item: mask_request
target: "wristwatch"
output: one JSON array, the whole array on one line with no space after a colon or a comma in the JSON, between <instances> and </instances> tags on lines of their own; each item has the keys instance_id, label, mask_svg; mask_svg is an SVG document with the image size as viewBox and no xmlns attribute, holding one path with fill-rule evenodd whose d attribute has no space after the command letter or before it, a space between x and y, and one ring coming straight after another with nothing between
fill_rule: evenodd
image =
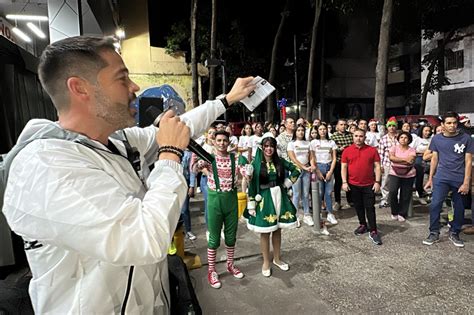
<instances>
[{"instance_id":1,"label":"wristwatch","mask_svg":"<svg viewBox=\"0 0 474 315\"><path fill-rule=\"evenodd\" d=\"M221 101L225 108L228 109L230 106L226 98L226 94L222 94L218 96L217 95L216 99Z\"/></svg>"}]
</instances>

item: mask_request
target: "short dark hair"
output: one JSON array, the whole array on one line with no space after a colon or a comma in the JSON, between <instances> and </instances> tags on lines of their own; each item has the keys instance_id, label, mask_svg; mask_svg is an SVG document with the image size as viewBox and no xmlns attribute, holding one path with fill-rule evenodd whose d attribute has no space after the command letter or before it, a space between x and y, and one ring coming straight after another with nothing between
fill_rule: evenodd
<instances>
[{"instance_id":1,"label":"short dark hair","mask_svg":"<svg viewBox=\"0 0 474 315\"><path fill-rule=\"evenodd\" d=\"M69 78L75 76L80 77L87 80L93 84L97 83L97 73L103 68L107 66L106 62L99 53L108 50L115 51L114 42L116 41L111 37L76 36L64 39L48 45L43 52L40 58L38 69L39 78L43 87L50 96L55 106L58 111L67 110L69 101L66 83Z\"/></svg>"},{"instance_id":2,"label":"short dark hair","mask_svg":"<svg viewBox=\"0 0 474 315\"><path fill-rule=\"evenodd\" d=\"M230 134L224 130L219 130L214 133L214 136L216 139L218 135L223 135L227 137L228 139L230 138Z\"/></svg>"},{"instance_id":3,"label":"short dark hair","mask_svg":"<svg viewBox=\"0 0 474 315\"><path fill-rule=\"evenodd\" d=\"M397 142L402 135L406 135L408 139L408 144L411 144L413 140L413 139L412 135L408 132L403 131L401 132L397 135Z\"/></svg>"},{"instance_id":4,"label":"short dark hair","mask_svg":"<svg viewBox=\"0 0 474 315\"><path fill-rule=\"evenodd\" d=\"M446 112L446 113L442 115L442 120L443 124L445 122L447 118L455 118L458 122L459 120L459 115L455 112L453 111L450 111Z\"/></svg>"}]
</instances>

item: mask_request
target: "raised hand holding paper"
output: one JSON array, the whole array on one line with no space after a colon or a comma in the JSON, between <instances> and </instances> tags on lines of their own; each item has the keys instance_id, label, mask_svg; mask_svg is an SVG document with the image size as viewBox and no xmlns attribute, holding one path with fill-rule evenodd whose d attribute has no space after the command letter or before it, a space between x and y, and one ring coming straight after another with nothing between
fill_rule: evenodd
<instances>
[{"instance_id":1,"label":"raised hand holding paper","mask_svg":"<svg viewBox=\"0 0 474 315\"><path fill-rule=\"evenodd\" d=\"M250 93L247 97L241 100L242 103L251 111L252 111L261 104L263 100L269 96L275 89L268 81L258 76L253 79L252 84L255 84L256 86L255 90Z\"/></svg>"}]
</instances>

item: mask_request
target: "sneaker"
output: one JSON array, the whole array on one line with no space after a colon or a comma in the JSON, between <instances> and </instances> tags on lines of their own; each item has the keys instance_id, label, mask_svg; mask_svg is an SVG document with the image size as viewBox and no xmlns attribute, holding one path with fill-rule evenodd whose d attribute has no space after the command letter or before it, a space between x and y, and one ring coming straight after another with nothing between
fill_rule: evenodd
<instances>
[{"instance_id":1,"label":"sneaker","mask_svg":"<svg viewBox=\"0 0 474 315\"><path fill-rule=\"evenodd\" d=\"M208 272L208 281L211 287L216 288L214 289L218 289L221 287L221 283L219 279L218 275L216 271L210 271L212 272Z\"/></svg>"},{"instance_id":2,"label":"sneaker","mask_svg":"<svg viewBox=\"0 0 474 315\"><path fill-rule=\"evenodd\" d=\"M333 210L336 211L340 210L341 208L340 204L337 202L335 202L333 206Z\"/></svg>"},{"instance_id":3,"label":"sneaker","mask_svg":"<svg viewBox=\"0 0 474 315\"><path fill-rule=\"evenodd\" d=\"M209 241L209 235L210 235L209 231L206 231L206 239L208 243Z\"/></svg>"},{"instance_id":4,"label":"sneaker","mask_svg":"<svg viewBox=\"0 0 474 315\"><path fill-rule=\"evenodd\" d=\"M439 241L439 235L434 233L430 233L430 234L424 241L423 239L423 244L426 245L430 246Z\"/></svg>"},{"instance_id":5,"label":"sneaker","mask_svg":"<svg viewBox=\"0 0 474 315\"><path fill-rule=\"evenodd\" d=\"M399 215L398 214L398 218L397 218L399 222L405 222L406 220L403 216Z\"/></svg>"},{"instance_id":6,"label":"sneaker","mask_svg":"<svg viewBox=\"0 0 474 315\"><path fill-rule=\"evenodd\" d=\"M376 231L372 231L371 233L370 231L369 237L373 242L376 245L382 245L381 237L380 236L378 232Z\"/></svg>"},{"instance_id":7,"label":"sneaker","mask_svg":"<svg viewBox=\"0 0 474 315\"><path fill-rule=\"evenodd\" d=\"M421 205L427 205L428 203L425 198L419 198L418 200Z\"/></svg>"},{"instance_id":8,"label":"sneaker","mask_svg":"<svg viewBox=\"0 0 474 315\"><path fill-rule=\"evenodd\" d=\"M327 221L332 224L334 225L339 223L338 222L335 217L334 214L330 213L328 213L327 217Z\"/></svg>"},{"instance_id":9,"label":"sneaker","mask_svg":"<svg viewBox=\"0 0 474 315\"><path fill-rule=\"evenodd\" d=\"M322 235L326 235L326 236L330 235L329 231L328 231L326 226L323 226L320 231L320 232Z\"/></svg>"},{"instance_id":10,"label":"sneaker","mask_svg":"<svg viewBox=\"0 0 474 315\"><path fill-rule=\"evenodd\" d=\"M398 215L393 215L392 213L391 218L392 220L397 221L398 221Z\"/></svg>"},{"instance_id":11,"label":"sneaker","mask_svg":"<svg viewBox=\"0 0 474 315\"><path fill-rule=\"evenodd\" d=\"M188 232L186 232L186 237L190 240L192 241L197 239L196 235L190 231Z\"/></svg>"},{"instance_id":12,"label":"sneaker","mask_svg":"<svg viewBox=\"0 0 474 315\"><path fill-rule=\"evenodd\" d=\"M461 247L460 248L464 247L464 242L460 239L459 235L454 233L450 233L449 238L453 244L457 247Z\"/></svg>"},{"instance_id":13,"label":"sneaker","mask_svg":"<svg viewBox=\"0 0 474 315\"><path fill-rule=\"evenodd\" d=\"M301 227L301 223L299 218L297 217L296 223L296 227L299 228Z\"/></svg>"},{"instance_id":14,"label":"sneaker","mask_svg":"<svg viewBox=\"0 0 474 315\"><path fill-rule=\"evenodd\" d=\"M236 267L236 266L232 264L227 266L227 271L232 274L235 278L240 279L241 279L245 276L244 275L240 270L240 269Z\"/></svg>"},{"instance_id":15,"label":"sneaker","mask_svg":"<svg viewBox=\"0 0 474 315\"><path fill-rule=\"evenodd\" d=\"M304 215L303 222L309 226L314 226L314 222L311 216L312 215Z\"/></svg>"},{"instance_id":16,"label":"sneaker","mask_svg":"<svg viewBox=\"0 0 474 315\"><path fill-rule=\"evenodd\" d=\"M386 202L382 202L379 204L379 208L382 208L389 207L389 204Z\"/></svg>"},{"instance_id":17,"label":"sneaker","mask_svg":"<svg viewBox=\"0 0 474 315\"><path fill-rule=\"evenodd\" d=\"M368 232L367 227L366 225L359 225L359 226L354 232L355 235L359 236Z\"/></svg>"},{"instance_id":18,"label":"sneaker","mask_svg":"<svg viewBox=\"0 0 474 315\"><path fill-rule=\"evenodd\" d=\"M352 207L348 204L345 204L341 206L341 210L342 208L343 210L351 208Z\"/></svg>"}]
</instances>

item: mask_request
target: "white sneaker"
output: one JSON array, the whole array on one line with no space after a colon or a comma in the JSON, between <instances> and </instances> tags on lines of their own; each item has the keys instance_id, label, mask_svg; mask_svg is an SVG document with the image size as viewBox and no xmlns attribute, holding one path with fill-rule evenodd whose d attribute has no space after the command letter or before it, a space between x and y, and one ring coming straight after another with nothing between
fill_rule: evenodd
<instances>
[{"instance_id":1,"label":"white sneaker","mask_svg":"<svg viewBox=\"0 0 474 315\"><path fill-rule=\"evenodd\" d=\"M336 211L340 210L341 208L340 204L337 202L335 202L333 206L333 210Z\"/></svg>"},{"instance_id":2,"label":"white sneaker","mask_svg":"<svg viewBox=\"0 0 474 315\"><path fill-rule=\"evenodd\" d=\"M206 237L207 243L209 240L209 233L210 235L209 231L206 231Z\"/></svg>"},{"instance_id":3,"label":"white sneaker","mask_svg":"<svg viewBox=\"0 0 474 315\"><path fill-rule=\"evenodd\" d=\"M313 226L314 224L314 222L311 216L312 215L304 215L304 217L303 222L309 226Z\"/></svg>"},{"instance_id":4,"label":"white sneaker","mask_svg":"<svg viewBox=\"0 0 474 315\"><path fill-rule=\"evenodd\" d=\"M398 215L391 215L391 219L395 221L398 221Z\"/></svg>"},{"instance_id":5,"label":"white sneaker","mask_svg":"<svg viewBox=\"0 0 474 315\"><path fill-rule=\"evenodd\" d=\"M328 231L326 226L323 226L321 230L320 231L321 234L324 235L330 235L329 231Z\"/></svg>"},{"instance_id":6,"label":"white sneaker","mask_svg":"<svg viewBox=\"0 0 474 315\"><path fill-rule=\"evenodd\" d=\"M425 198L419 198L419 200L418 200L421 205L427 205L427 202Z\"/></svg>"},{"instance_id":7,"label":"white sneaker","mask_svg":"<svg viewBox=\"0 0 474 315\"><path fill-rule=\"evenodd\" d=\"M334 225L339 223L338 222L335 217L334 214L330 213L328 213L327 217L327 221L332 224Z\"/></svg>"},{"instance_id":8,"label":"white sneaker","mask_svg":"<svg viewBox=\"0 0 474 315\"><path fill-rule=\"evenodd\" d=\"M348 204L345 204L341 206L341 210L342 208L343 210L351 208L352 207Z\"/></svg>"},{"instance_id":9,"label":"white sneaker","mask_svg":"<svg viewBox=\"0 0 474 315\"><path fill-rule=\"evenodd\" d=\"M403 216L399 215L398 214L398 218L397 218L399 222L405 222L406 220Z\"/></svg>"},{"instance_id":10,"label":"white sneaker","mask_svg":"<svg viewBox=\"0 0 474 315\"><path fill-rule=\"evenodd\" d=\"M299 218L297 217L296 223L296 227L299 228L301 227L301 223Z\"/></svg>"},{"instance_id":11,"label":"white sneaker","mask_svg":"<svg viewBox=\"0 0 474 315\"><path fill-rule=\"evenodd\" d=\"M190 231L186 233L186 237L190 240L192 241L197 239L195 238L197 238L195 234Z\"/></svg>"},{"instance_id":12,"label":"white sneaker","mask_svg":"<svg viewBox=\"0 0 474 315\"><path fill-rule=\"evenodd\" d=\"M197 187L196 192L198 195L199 193L200 195L201 191L200 187Z\"/></svg>"}]
</instances>

